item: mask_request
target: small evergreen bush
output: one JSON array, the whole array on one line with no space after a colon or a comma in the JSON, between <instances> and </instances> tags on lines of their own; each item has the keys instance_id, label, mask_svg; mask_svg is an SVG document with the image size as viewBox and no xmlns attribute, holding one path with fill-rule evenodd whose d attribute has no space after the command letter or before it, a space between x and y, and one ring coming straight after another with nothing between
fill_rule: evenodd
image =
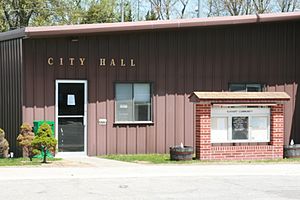
<instances>
[{"instance_id":1,"label":"small evergreen bush","mask_svg":"<svg viewBox=\"0 0 300 200\"><path fill-rule=\"evenodd\" d=\"M5 134L4 129L3 131L0 127L0 158L6 158L8 157L9 145L8 141L5 138Z\"/></svg>"},{"instance_id":2,"label":"small evergreen bush","mask_svg":"<svg viewBox=\"0 0 300 200\"><path fill-rule=\"evenodd\" d=\"M36 154L40 154L42 151L44 154L43 163L46 163L47 151L48 150L55 154L55 150L57 142L57 141L52 135L52 131L50 125L46 123L43 123L39 128L35 137L32 142L33 149L33 153Z\"/></svg>"},{"instance_id":3,"label":"small evergreen bush","mask_svg":"<svg viewBox=\"0 0 300 200\"><path fill-rule=\"evenodd\" d=\"M32 131L32 127L27 123L23 123L20 128L20 133L17 138L17 140L20 146L22 147L23 157L29 157L32 162L33 152L32 142L35 136L33 132Z\"/></svg>"}]
</instances>

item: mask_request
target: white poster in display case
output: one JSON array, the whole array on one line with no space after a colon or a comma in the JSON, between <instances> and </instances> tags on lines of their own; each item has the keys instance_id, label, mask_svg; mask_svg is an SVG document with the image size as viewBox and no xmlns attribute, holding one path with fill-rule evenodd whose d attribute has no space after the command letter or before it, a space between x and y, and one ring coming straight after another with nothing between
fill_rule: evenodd
<instances>
[{"instance_id":1,"label":"white poster in display case","mask_svg":"<svg viewBox=\"0 0 300 200\"><path fill-rule=\"evenodd\" d=\"M257 141L264 141L268 140L268 117L266 116L253 116L251 119L251 139Z\"/></svg>"},{"instance_id":2,"label":"white poster in display case","mask_svg":"<svg viewBox=\"0 0 300 200\"><path fill-rule=\"evenodd\" d=\"M219 142L226 141L228 136L228 119L225 117L215 117L217 118L212 118L212 126L211 137L211 141L215 143Z\"/></svg>"}]
</instances>

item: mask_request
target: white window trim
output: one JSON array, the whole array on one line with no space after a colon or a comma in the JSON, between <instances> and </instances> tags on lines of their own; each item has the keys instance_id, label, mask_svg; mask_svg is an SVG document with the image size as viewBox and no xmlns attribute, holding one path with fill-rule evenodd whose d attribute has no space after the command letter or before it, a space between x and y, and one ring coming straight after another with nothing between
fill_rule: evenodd
<instances>
[{"instance_id":1,"label":"white window trim","mask_svg":"<svg viewBox=\"0 0 300 200\"><path fill-rule=\"evenodd\" d=\"M58 87L60 83L80 83L84 84L84 118L83 116L84 124L84 149L83 151L75 152L58 152L58 142L56 147L57 151L57 156L60 157L68 156L73 155L87 155L87 129L88 101L88 81L86 80L56 80L55 83L55 138L58 139L58 118L61 117L68 117L66 116L60 115L58 113ZM79 117L77 116L68 116L69 117Z\"/></svg>"}]
</instances>

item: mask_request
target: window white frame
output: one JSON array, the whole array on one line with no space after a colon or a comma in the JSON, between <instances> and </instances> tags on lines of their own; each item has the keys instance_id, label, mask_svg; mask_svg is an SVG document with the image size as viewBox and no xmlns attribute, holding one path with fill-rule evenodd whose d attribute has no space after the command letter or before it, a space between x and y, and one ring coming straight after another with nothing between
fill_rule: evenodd
<instances>
[{"instance_id":1,"label":"window white frame","mask_svg":"<svg viewBox=\"0 0 300 200\"><path fill-rule=\"evenodd\" d=\"M211 114L211 143L241 143L262 142L270 142L270 108L262 107L263 108L258 107L254 108L240 107L222 108L218 107L212 107ZM232 139L232 117L248 117L248 139ZM253 120L253 117L266 117L267 119L267 135L266 139L259 140L257 139L252 138L252 125L251 121ZM227 118L227 140L218 140L214 139L214 134L218 134L213 131L212 126L213 118Z\"/></svg>"},{"instance_id":2,"label":"window white frame","mask_svg":"<svg viewBox=\"0 0 300 200\"><path fill-rule=\"evenodd\" d=\"M84 84L84 114L83 118L84 124L84 151L82 152L59 152L57 153L58 157L62 157L72 155L70 156L81 155L87 155L87 115L88 95L87 84L88 84L87 80L56 80L55 85L55 138L58 139L58 117L83 117L81 116L66 116L58 115L58 88L60 87L58 87L60 83L80 83ZM58 143L56 147L56 148L58 152Z\"/></svg>"},{"instance_id":3,"label":"window white frame","mask_svg":"<svg viewBox=\"0 0 300 200\"><path fill-rule=\"evenodd\" d=\"M114 85L115 100L114 113L115 113L114 120L115 120L114 124L153 124L153 108L152 91L152 83L148 82L116 82ZM150 115L150 120L148 121L134 121L136 120L130 121L118 121L117 118L117 108L116 91L117 84L131 84L134 89L134 84L148 84L150 87L150 106L149 110L150 109L148 114ZM133 109L132 111L133 115L135 114L134 110L134 106L133 104ZM132 90L132 93L134 93L134 90ZM132 99L133 101L135 100L133 99ZM134 118L134 116L132 117Z\"/></svg>"}]
</instances>

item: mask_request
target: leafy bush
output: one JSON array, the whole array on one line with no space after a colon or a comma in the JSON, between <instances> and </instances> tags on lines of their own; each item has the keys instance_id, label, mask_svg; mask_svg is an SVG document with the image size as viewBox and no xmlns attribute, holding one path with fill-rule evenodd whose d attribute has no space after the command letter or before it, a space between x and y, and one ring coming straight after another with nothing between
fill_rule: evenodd
<instances>
[{"instance_id":1,"label":"leafy bush","mask_svg":"<svg viewBox=\"0 0 300 200\"><path fill-rule=\"evenodd\" d=\"M44 154L43 163L46 163L47 151L48 150L55 154L55 150L57 142L57 141L52 135L52 131L50 125L46 124L48 123L43 123L39 128L35 137L32 142L33 149L33 153L36 154L40 154L42 151Z\"/></svg>"},{"instance_id":2,"label":"leafy bush","mask_svg":"<svg viewBox=\"0 0 300 200\"><path fill-rule=\"evenodd\" d=\"M22 148L23 155L24 159L25 157L29 157L32 162L33 152L32 142L35 136L33 132L32 131L32 127L27 123L23 123L20 128L20 133L17 138L17 140Z\"/></svg>"},{"instance_id":3,"label":"leafy bush","mask_svg":"<svg viewBox=\"0 0 300 200\"><path fill-rule=\"evenodd\" d=\"M6 158L8 157L9 145L8 141L5 138L5 134L4 129L3 131L0 127L0 158Z\"/></svg>"}]
</instances>

